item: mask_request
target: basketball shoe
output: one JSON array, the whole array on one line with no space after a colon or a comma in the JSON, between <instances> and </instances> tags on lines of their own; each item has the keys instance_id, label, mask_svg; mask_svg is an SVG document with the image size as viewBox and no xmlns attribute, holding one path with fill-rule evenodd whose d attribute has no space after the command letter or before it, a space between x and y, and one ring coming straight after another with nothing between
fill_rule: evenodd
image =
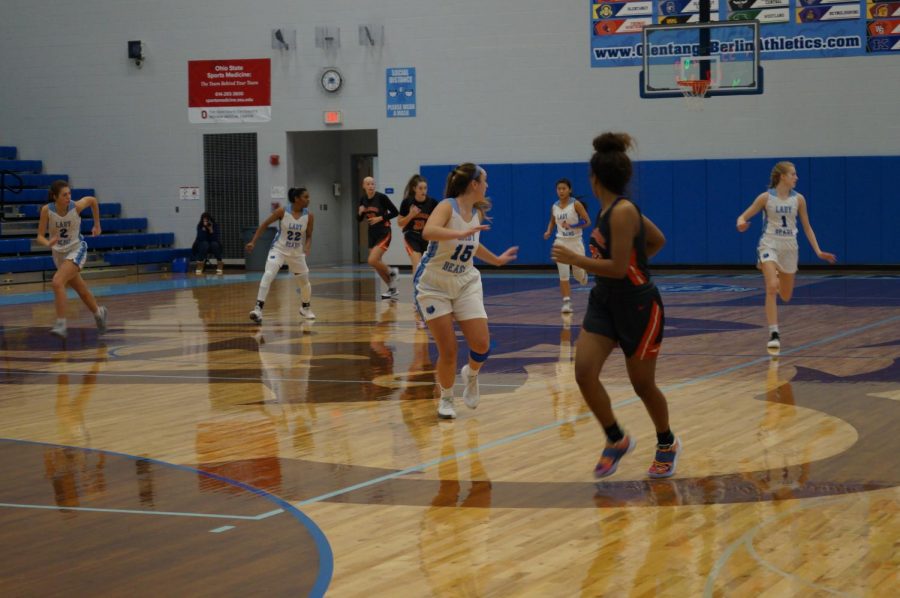
<instances>
[{"instance_id":1,"label":"basketball shoe","mask_svg":"<svg viewBox=\"0 0 900 598\"><path fill-rule=\"evenodd\" d=\"M636 442L633 438L626 434L621 440L615 443L607 443L594 470L594 474L596 478L602 478L614 474L621 459L635 448Z\"/></svg>"},{"instance_id":2,"label":"basketball shoe","mask_svg":"<svg viewBox=\"0 0 900 598\"><path fill-rule=\"evenodd\" d=\"M312 320L316 318L316 315L312 311L309 303L302 303L301 307L299 311L301 317L305 319Z\"/></svg>"},{"instance_id":3,"label":"basketball shoe","mask_svg":"<svg viewBox=\"0 0 900 598\"><path fill-rule=\"evenodd\" d=\"M438 410L438 417L442 419L456 419L456 412L454 408L454 398L450 396L448 397L441 397L440 400Z\"/></svg>"},{"instance_id":4,"label":"basketball shoe","mask_svg":"<svg viewBox=\"0 0 900 598\"><path fill-rule=\"evenodd\" d=\"M767 349L771 351L776 351L776 352L780 350L780 337L779 332L772 332L769 340L767 344Z\"/></svg>"},{"instance_id":5,"label":"basketball shoe","mask_svg":"<svg viewBox=\"0 0 900 598\"><path fill-rule=\"evenodd\" d=\"M663 446L657 445L655 457L648 471L649 478L667 478L675 474L677 459L682 449L681 441L676 437L674 441L671 445Z\"/></svg>"},{"instance_id":6,"label":"basketball shoe","mask_svg":"<svg viewBox=\"0 0 900 598\"><path fill-rule=\"evenodd\" d=\"M107 331L107 321L108 311L105 306L100 306L97 312L94 317L98 332L98 335L103 334Z\"/></svg>"},{"instance_id":7,"label":"basketball shoe","mask_svg":"<svg viewBox=\"0 0 900 598\"><path fill-rule=\"evenodd\" d=\"M460 374L465 387L463 391L463 399L467 407L471 409L476 409L480 401L480 388L477 373L472 374L468 364L461 369Z\"/></svg>"},{"instance_id":8,"label":"basketball shoe","mask_svg":"<svg viewBox=\"0 0 900 598\"><path fill-rule=\"evenodd\" d=\"M64 340L67 336L67 326L65 321L59 321L50 329L50 333Z\"/></svg>"}]
</instances>

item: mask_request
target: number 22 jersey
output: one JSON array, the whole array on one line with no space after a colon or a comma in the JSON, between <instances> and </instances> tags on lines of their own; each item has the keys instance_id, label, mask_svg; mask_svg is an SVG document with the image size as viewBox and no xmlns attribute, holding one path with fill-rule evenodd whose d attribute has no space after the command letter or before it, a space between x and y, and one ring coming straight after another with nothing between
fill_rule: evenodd
<instances>
[{"instance_id":1,"label":"number 22 jersey","mask_svg":"<svg viewBox=\"0 0 900 598\"><path fill-rule=\"evenodd\" d=\"M299 218L295 218L290 210L286 209L283 217L279 222L279 227L272 245L271 249L276 250L285 255L304 255L304 246L309 215L307 208L304 207Z\"/></svg>"}]
</instances>

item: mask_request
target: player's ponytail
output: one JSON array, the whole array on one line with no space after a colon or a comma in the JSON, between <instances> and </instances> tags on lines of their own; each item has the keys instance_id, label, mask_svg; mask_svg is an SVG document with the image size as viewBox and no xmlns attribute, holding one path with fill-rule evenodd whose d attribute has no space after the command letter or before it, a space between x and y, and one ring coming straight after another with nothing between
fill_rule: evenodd
<instances>
[{"instance_id":1,"label":"player's ponytail","mask_svg":"<svg viewBox=\"0 0 900 598\"><path fill-rule=\"evenodd\" d=\"M791 168L795 168L794 164L788 161L783 161L776 164L771 172L769 188L775 188L780 183L781 177L788 174Z\"/></svg>"},{"instance_id":2,"label":"player's ponytail","mask_svg":"<svg viewBox=\"0 0 900 598\"><path fill-rule=\"evenodd\" d=\"M444 198L453 198L458 197L466 192L470 183L476 180L484 174L484 170L473 163L463 163L452 170L448 176L445 189ZM480 220L483 221L487 219L486 214L491 208L491 202L487 198L476 201L473 207L479 212Z\"/></svg>"},{"instance_id":3,"label":"player's ponytail","mask_svg":"<svg viewBox=\"0 0 900 598\"><path fill-rule=\"evenodd\" d=\"M591 172L595 178L604 188L617 195L623 195L632 175L632 163L626 152L634 146L633 140L627 133L618 133L606 132L596 137L593 141L594 153L590 161Z\"/></svg>"},{"instance_id":4,"label":"player's ponytail","mask_svg":"<svg viewBox=\"0 0 900 598\"><path fill-rule=\"evenodd\" d=\"M288 192L288 199L289 203L293 204L297 198L301 197L306 192L306 188L301 187L299 188L290 188Z\"/></svg>"}]
</instances>

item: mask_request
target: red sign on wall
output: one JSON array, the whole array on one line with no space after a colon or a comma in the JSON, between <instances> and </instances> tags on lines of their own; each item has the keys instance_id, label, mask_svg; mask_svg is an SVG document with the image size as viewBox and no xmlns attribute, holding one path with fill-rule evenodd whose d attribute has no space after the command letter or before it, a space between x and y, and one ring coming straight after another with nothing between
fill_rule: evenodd
<instances>
[{"instance_id":1,"label":"red sign on wall","mask_svg":"<svg viewBox=\"0 0 900 598\"><path fill-rule=\"evenodd\" d=\"M193 123L212 123L267 122L271 120L271 69L270 58L258 59L210 60L188 61L188 72L189 120Z\"/></svg>"}]
</instances>

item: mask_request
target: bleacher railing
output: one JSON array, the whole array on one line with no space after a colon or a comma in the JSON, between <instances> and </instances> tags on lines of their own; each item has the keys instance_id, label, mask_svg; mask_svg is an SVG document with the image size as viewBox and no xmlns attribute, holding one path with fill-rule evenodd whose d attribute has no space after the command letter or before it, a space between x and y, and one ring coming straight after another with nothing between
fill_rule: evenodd
<instances>
[{"instance_id":1,"label":"bleacher railing","mask_svg":"<svg viewBox=\"0 0 900 598\"><path fill-rule=\"evenodd\" d=\"M16 194L20 194L24 186L23 179L16 173L9 170L0 170L0 222L4 221L6 216L5 203L5 195L7 191ZM16 181L13 186L7 185L7 177L10 177Z\"/></svg>"}]
</instances>

